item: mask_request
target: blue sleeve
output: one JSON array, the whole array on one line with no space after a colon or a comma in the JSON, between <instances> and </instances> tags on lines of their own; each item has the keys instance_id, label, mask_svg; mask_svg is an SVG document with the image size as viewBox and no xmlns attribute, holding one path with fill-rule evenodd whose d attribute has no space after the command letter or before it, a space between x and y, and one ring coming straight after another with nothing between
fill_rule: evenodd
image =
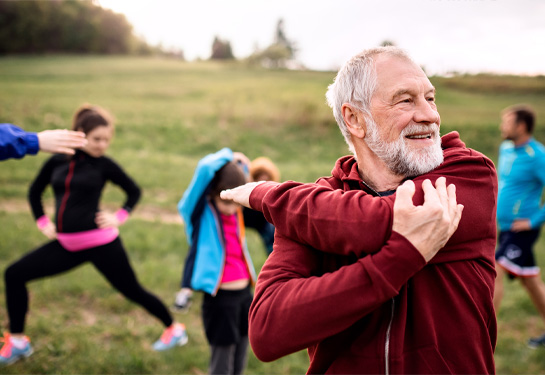
<instances>
[{"instance_id":1,"label":"blue sleeve","mask_svg":"<svg viewBox=\"0 0 545 375\"><path fill-rule=\"evenodd\" d=\"M540 153L538 161L535 169L536 177L540 182L542 187L545 187L545 153ZM545 204L537 212L530 217L530 224L533 229L538 229L545 221Z\"/></svg>"},{"instance_id":2,"label":"blue sleeve","mask_svg":"<svg viewBox=\"0 0 545 375\"><path fill-rule=\"evenodd\" d=\"M36 154L39 149L39 141L36 133L26 132L20 128L11 124L0 124L0 160L3 160L11 158L21 158L27 154Z\"/></svg>"},{"instance_id":3,"label":"blue sleeve","mask_svg":"<svg viewBox=\"0 0 545 375\"><path fill-rule=\"evenodd\" d=\"M200 160L193 175L192 179L189 185L178 204L177 208L184 221L188 241L191 241L193 227L192 229L191 217L193 212L216 173L220 169L228 162L233 160L233 152L228 148L224 148L217 152L206 156Z\"/></svg>"}]
</instances>

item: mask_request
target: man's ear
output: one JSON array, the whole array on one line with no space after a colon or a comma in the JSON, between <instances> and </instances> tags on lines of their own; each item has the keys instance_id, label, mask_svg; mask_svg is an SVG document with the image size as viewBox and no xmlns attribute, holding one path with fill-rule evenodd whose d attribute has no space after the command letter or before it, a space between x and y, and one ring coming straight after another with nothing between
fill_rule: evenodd
<instances>
[{"instance_id":1,"label":"man's ear","mask_svg":"<svg viewBox=\"0 0 545 375\"><path fill-rule=\"evenodd\" d=\"M516 127L519 132L519 133L526 134L527 132L527 126L525 122L523 121L520 121L516 122Z\"/></svg>"},{"instance_id":2,"label":"man's ear","mask_svg":"<svg viewBox=\"0 0 545 375\"><path fill-rule=\"evenodd\" d=\"M343 118L348 129L350 133L354 136L358 138L363 139L366 133L366 125L364 117L362 112L349 103L343 104L341 109Z\"/></svg>"}]
</instances>

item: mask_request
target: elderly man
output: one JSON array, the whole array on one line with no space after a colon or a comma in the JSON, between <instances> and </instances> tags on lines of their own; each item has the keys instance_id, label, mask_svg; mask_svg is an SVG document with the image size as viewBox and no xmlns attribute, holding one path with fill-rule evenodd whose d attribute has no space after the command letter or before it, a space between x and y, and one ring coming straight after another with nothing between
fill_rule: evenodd
<instances>
[{"instance_id":1,"label":"elderly man","mask_svg":"<svg viewBox=\"0 0 545 375\"><path fill-rule=\"evenodd\" d=\"M247 185L222 194L223 199L232 199L262 211L276 227L275 248L260 273L250 314L250 341L258 358L269 361L307 347L310 359L309 373L431 373L435 374L458 373L489 374L495 372L493 355L496 339L496 320L493 306L495 227L497 179L493 163L483 155L466 147L455 132L439 138L440 119L435 103L435 90L423 71L400 49L389 47L367 50L355 56L342 67L327 94L329 104L353 155L338 159L330 177L319 179L315 186L295 183ZM448 228L434 220L429 203L439 201L443 217L451 222ZM457 230L452 234L459 211L454 209L456 198L465 208Z\"/></svg>"}]
</instances>

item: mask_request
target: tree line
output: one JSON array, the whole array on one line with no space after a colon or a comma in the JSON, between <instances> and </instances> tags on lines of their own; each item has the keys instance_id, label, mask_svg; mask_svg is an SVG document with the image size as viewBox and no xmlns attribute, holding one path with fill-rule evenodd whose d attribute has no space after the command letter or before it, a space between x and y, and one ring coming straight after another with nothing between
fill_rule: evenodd
<instances>
[{"instance_id":1,"label":"tree line","mask_svg":"<svg viewBox=\"0 0 545 375\"><path fill-rule=\"evenodd\" d=\"M53 0L51 1L0 1L0 54L23 53L55 53L59 52L78 53L121 54L148 54L153 52L153 47L134 35L132 26L123 15L101 7L95 4L92 0L76 1L67 1Z\"/></svg>"},{"instance_id":2,"label":"tree line","mask_svg":"<svg viewBox=\"0 0 545 375\"><path fill-rule=\"evenodd\" d=\"M72 53L109 54L131 54L144 55L153 54L172 55L183 59L183 51L166 51L160 46L151 46L134 34L133 28L124 15L101 7L93 0L66 1L62 0L34 1L0 1L0 55L13 54ZM294 43L286 37L283 21L280 19L277 24L272 44L263 49L257 49L244 60L253 65L260 65L271 68L284 68L295 63L296 48ZM210 60L235 60L230 42L216 36L212 43Z\"/></svg>"}]
</instances>

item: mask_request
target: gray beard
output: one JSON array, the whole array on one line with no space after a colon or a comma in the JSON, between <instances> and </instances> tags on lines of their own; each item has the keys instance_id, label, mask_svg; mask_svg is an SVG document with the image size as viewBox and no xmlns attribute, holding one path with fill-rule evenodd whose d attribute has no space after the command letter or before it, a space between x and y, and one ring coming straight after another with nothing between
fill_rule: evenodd
<instances>
[{"instance_id":1,"label":"gray beard","mask_svg":"<svg viewBox=\"0 0 545 375\"><path fill-rule=\"evenodd\" d=\"M412 177L421 175L431 171L440 165L443 161L443 153L441 147L441 140L439 132L439 126L435 124L429 125L411 125L405 128L400 135L399 139L388 143L384 141L379 133L377 124L371 119L367 124L367 134L365 139L368 146L387 166L394 174L406 177ZM433 136L434 144L424 149L416 151L410 149L406 143L405 136L420 131L432 132Z\"/></svg>"}]
</instances>

